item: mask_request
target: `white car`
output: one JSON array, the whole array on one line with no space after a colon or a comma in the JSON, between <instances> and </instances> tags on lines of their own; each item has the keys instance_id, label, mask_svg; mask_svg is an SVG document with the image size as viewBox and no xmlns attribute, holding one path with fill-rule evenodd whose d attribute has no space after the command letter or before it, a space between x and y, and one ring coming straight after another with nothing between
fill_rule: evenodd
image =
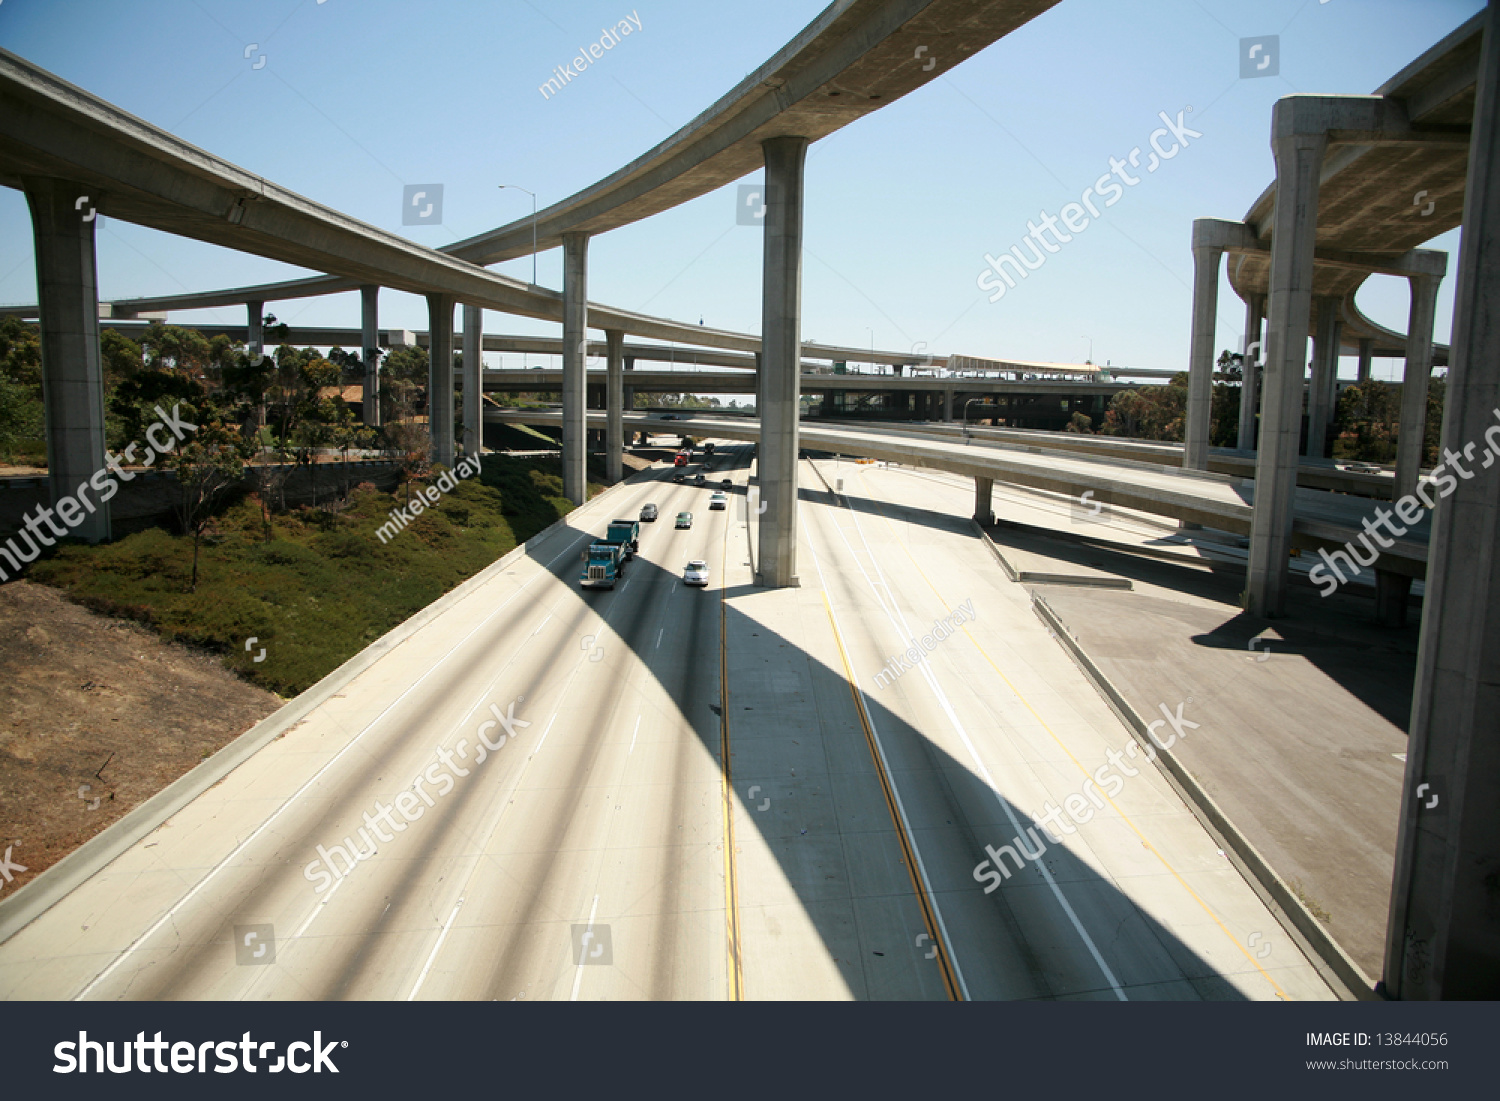
<instances>
[{"instance_id":1,"label":"white car","mask_svg":"<svg viewBox=\"0 0 1500 1101\"><path fill-rule=\"evenodd\" d=\"M706 588L709 582L709 567L705 560L692 560L686 565L683 577L684 584L701 586Z\"/></svg>"},{"instance_id":2,"label":"white car","mask_svg":"<svg viewBox=\"0 0 1500 1101\"><path fill-rule=\"evenodd\" d=\"M716 492L711 495L709 506L710 510L723 510L727 508L728 500L727 496L720 492Z\"/></svg>"}]
</instances>

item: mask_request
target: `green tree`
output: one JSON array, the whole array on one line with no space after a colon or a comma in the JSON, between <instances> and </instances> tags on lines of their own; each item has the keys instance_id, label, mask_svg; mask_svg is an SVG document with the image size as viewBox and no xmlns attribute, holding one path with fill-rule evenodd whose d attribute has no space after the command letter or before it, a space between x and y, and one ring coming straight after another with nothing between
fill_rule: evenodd
<instances>
[{"instance_id":1,"label":"green tree","mask_svg":"<svg viewBox=\"0 0 1500 1101\"><path fill-rule=\"evenodd\" d=\"M195 592L198 579L201 541L215 514L215 506L227 491L242 481L244 464L250 453L250 447L236 426L229 425L206 408L191 415L199 422L197 430L178 444L165 460L165 465L177 474L178 492L174 506L182 531L192 537L193 553L189 592Z\"/></svg>"}]
</instances>

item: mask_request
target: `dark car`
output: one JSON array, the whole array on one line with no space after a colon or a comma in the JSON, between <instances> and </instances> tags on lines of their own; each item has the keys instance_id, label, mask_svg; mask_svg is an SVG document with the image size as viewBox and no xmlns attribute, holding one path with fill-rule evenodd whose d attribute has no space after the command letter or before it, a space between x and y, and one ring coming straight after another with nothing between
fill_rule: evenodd
<instances>
[{"instance_id":1,"label":"dark car","mask_svg":"<svg viewBox=\"0 0 1500 1101\"><path fill-rule=\"evenodd\" d=\"M699 473L694 479L694 483L700 486L705 485L707 480L705 475L703 473Z\"/></svg>"},{"instance_id":2,"label":"dark car","mask_svg":"<svg viewBox=\"0 0 1500 1101\"><path fill-rule=\"evenodd\" d=\"M640 521L649 522L655 522L658 518L658 506L653 503L648 503L642 507L639 517Z\"/></svg>"},{"instance_id":3,"label":"dark car","mask_svg":"<svg viewBox=\"0 0 1500 1101\"><path fill-rule=\"evenodd\" d=\"M721 482L721 488L728 490L733 487L733 482L731 478L724 478Z\"/></svg>"}]
</instances>

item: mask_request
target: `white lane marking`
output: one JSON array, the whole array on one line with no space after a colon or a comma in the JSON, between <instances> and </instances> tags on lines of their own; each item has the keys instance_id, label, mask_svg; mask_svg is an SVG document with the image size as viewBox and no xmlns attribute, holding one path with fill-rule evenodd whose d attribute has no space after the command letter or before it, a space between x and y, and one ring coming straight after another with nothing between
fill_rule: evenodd
<instances>
[{"instance_id":1,"label":"white lane marking","mask_svg":"<svg viewBox=\"0 0 1500 1101\"><path fill-rule=\"evenodd\" d=\"M944 713L967 751L978 774L982 778L1006 816L1018 837L1024 833L1009 801L1000 793L992 775L978 753L945 693L937 681L929 662L921 661L918 666L935 695ZM1118 999L1125 1002L1129 999L1044 861L1032 861L1046 880L1052 892ZM913 635L904 615L892 596L890 609L882 602L882 608L903 638L915 644L918 636ZM884 585L883 573L859 522L857 509L852 506L848 510L872 566L881 577ZM870 581L842 530L835 525L855 564L869 584ZM871 583L872 590L879 594Z\"/></svg>"},{"instance_id":2,"label":"white lane marking","mask_svg":"<svg viewBox=\"0 0 1500 1101\"><path fill-rule=\"evenodd\" d=\"M638 733L641 720L641 716L638 716L635 724L629 749L626 756L632 755Z\"/></svg>"},{"instance_id":3,"label":"white lane marking","mask_svg":"<svg viewBox=\"0 0 1500 1101\"><path fill-rule=\"evenodd\" d=\"M580 952L580 961L577 967L569 1001L577 1001L579 993L584 962L588 946L588 941L592 932L596 913L599 895L595 894L590 912L586 934Z\"/></svg>"},{"instance_id":4,"label":"white lane marking","mask_svg":"<svg viewBox=\"0 0 1500 1101\"><path fill-rule=\"evenodd\" d=\"M550 612L538 625L532 633L532 638L539 634L548 621L552 618L552 614Z\"/></svg>"},{"instance_id":5,"label":"white lane marking","mask_svg":"<svg viewBox=\"0 0 1500 1101\"><path fill-rule=\"evenodd\" d=\"M418 993L436 960L438 954L464 902L464 898L460 897L455 905L436 942L416 982L407 997L408 1002L415 1000Z\"/></svg>"},{"instance_id":6,"label":"white lane marking","mask_svg":"<svg viewBox=\"0 0 1500 1101\"><path fill-rule=\"evenodd\" d=\"M321 912L321 908L327 904L347 880L349 876L345 876L336 879L334 886L327 894L323 896L310 912L307 918L293 936L293 940L299 939L306 931Z\"/></svg>"},{"instance_id":7,"label":"white lane marking","mask_svg":"<svg viewBox=\"0 0 1500 1101\"><path fill-rule=\"evenodd\" d=\"M933 889L913 831L885 751L868 697L861 684L851 658L849 668L859 695L887 778L897 811L910 843L913 856L942 938L948 950L948 957L964 1000L969 1001L970 997L952 938L948 933L936 894ZM811 524L803 525L803 534L808 542L823 591L828 595L828 606L838 633L844 634L833 606L832 592L827 585L811 535Z\"/></svg>"},{"instance_id":8,"label":"white lane marking","mask_svg":"<svg viewBox=\"0 0 1500 1101\"><path fill-rule=\"evenodd\" d=\"M659 629L657 638L655 644L655 649L659 649L661 644L664 633L664 628Z\"/></svg>"},{"instance_id":9,"label":"white lane marking","mask_svg":"<svg viewBox=\"0 0 1500 1101\"><path fill-rule=\"evenodd\" d=\"M72 1000L82 1000L195 897L219 872L243 852L289 808L399 704L456 653L539 577L550 576L550 566L578 545L582 538L572 541L537 573L519 586L517 590L457 643L383 710L308 780L300 787L257 828L200 879L198 883L79 993Z\"/></svg>"},{"instance_id":10,"label":"white lane marking","mask_svg":"<svg viewBox=\"0 0 1500 1101\"><path fill-rule=\"evenodd\" d=\"M550 719L542 735L532 753L528 755L528 760L535 757L542 747L558 713L554 713Z\"/></svg>"}]
</instances>

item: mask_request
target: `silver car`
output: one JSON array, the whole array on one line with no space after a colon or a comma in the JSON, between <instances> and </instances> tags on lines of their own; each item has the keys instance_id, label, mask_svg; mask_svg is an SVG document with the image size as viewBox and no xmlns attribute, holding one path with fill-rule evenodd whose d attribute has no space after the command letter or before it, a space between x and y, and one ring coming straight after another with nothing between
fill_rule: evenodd
<instances>
[{"instance_id":1,"label":"silver car","mask_svg":"<svg viewBox=\"0 0 1500 1101\"><path fill-rule=\"evenodd\" d=\"M707 587L709 580L709 567L705 560L692 560L687 565L684 572L683 579L685 585Z\"/></svg>"}]
</instances>

